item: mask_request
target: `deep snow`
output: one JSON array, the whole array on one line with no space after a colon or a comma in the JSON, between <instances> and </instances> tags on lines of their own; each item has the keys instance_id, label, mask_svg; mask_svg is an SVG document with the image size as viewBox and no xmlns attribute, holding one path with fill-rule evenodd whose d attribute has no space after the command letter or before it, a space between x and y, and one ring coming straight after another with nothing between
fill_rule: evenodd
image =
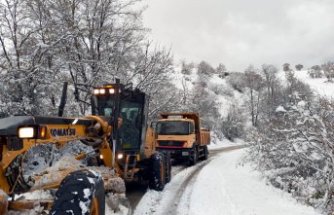
<instances>
[{"instance_id":1,"label":"deep snow","mask_svg":"<svg viewBox=\"0 0 334 215\"><path fill-rule=\"evenodd\" d=\"M247 145L247 143L240 139L235 139L233 142L227 139L228 138L222 138L224 139L220 140L217 138L216 137L215 141L211 141L211 142L208 146L209 150L215 150L222 149L227 147L234 146ZM211 134L211 137L213 137L213 134Z\"/></svg>"},{"instance_id":2,"label":"deep snow","mask_svg":"<svg viewBox=\"0 0 334 215\"><path fill-rule=\"evenodd\" d=\"M177 174L169 185L168 184L163 192L150 191L146 193L138 205L135 211L135 215L172 214L183 214L200 215L204 214L211 215L289 215L314 215L319 214L313 208L300 204L289 194L277 189L266 183L259 172L253 170L251 166L242 162L246 150L238 150L219 154L200 170L198 174L192 175L197 167L188 168ZM190 174L191 178L186 187L182 187L185 182ZM175 210L170 209L175 206ZM180 187L182 192L180 194Z\"/></svg>"},{"instance_id":3,"label":"deep snow","mask_svg":"<svg viewBox=\"0 0 334 215\"><path fill-rule=\"evenodd\" d=\"M309 85L313 92L321 97L324 97L328 99L334 99L334 83L328 82L326 77L320 78L311 78L309 75L307 70L302 70L300 71L294 71L294 74L297 79L302 82ZM284 82L282 83L286 83L285 73L284 71L280 71L278 75L278 77Z\"/></svg>"},{"instance_id":4,"label":"deep snow","mask_svg":"<svg viewBox=\"0 0 334 215\"><path fill-rule=\"evenodd\" d=\"M296 78L297 78L301 81L309 85L310 85L311 89L317 94L321 96L323 96L329 99L334 99L334 83L329 82L328 83L327 78L323 77L324 78L311 78L305 69L301 71L296 71L295 74Z\"/></svg>"}]
</instances>

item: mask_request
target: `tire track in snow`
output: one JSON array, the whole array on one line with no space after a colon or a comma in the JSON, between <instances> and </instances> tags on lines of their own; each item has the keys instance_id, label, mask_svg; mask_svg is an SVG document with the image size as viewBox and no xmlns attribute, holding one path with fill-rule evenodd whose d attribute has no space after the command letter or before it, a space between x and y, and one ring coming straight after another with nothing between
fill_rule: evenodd
<instances>
[{"instance_id":1,"label":"tire track in snow","mask_svg":"<svg viewBox=\"0 0 334 215\"><path fill-rule=\"evenodd\" d=\"M209 159L204 161L199 162L196 166L196 169L192 172L187 177L180 186L173 199L171 203L170 201L168 205L169 210L163 213L163 215L174 215L179 214L183 215L185 214L189 214L190 200L193 188L192 185L196 180L196 178L202 169L214 159L218 154L235 150L243 148L248 146L241 145L243 146L234 146L228 147L221 149L211 150ZM187 202L187 205L183 206L178 204L182 201L182 203ZM184 201L187 200L189 201Z\"/></svg>"},{"instance_id":2,"label":"tire track in snow","mask_svg":"<svg viewBox=\"0 0 334 215\"><path fill-rule=\"evenodd\" d=\"M188 175L187 176L185 180L180 184L179 188L175 194L173 199L167 204L167 208L169 208L170 209L162 214L164 215L173 215L178 214L179 202L185 202L180 200L184 197L184 196L186 189L190 189L192 189L191 184L192 183L193 183L201 169L211 161L211 159L210 159L206 161L203 161L195 166L198 167ZM185 198L190 198L191 192L191 190L189 190L190 194ZM188 207L186 208L189 208L189 204Z\"/></svg>"},{"instance_id":3,"label":"tire track in snow","mask_svg":"<svg viewBox=\"0 0 334 215\"><path fill-rule=\"evenodd\" d=\"M138 208L134 211L134 215L167 215L184 214L188 214L190 203L190 199L192 191L192 185L196 180L196 178L200 171L215 158L218 154L230 151L237 150L248 146L243 145L239 146L233 146L220 149L210 150L210 156L208 160L199 162L196 166L180 168L179 165L174 173L172 180L169 184L167 184L163 192L158 192L150 190L147 194L143 196L142 200L143 202L139 202ZM179 205L180 202L189 202L187 205ZM182 201L185 199L189 201Z\"/></svg>"}]
</instances>

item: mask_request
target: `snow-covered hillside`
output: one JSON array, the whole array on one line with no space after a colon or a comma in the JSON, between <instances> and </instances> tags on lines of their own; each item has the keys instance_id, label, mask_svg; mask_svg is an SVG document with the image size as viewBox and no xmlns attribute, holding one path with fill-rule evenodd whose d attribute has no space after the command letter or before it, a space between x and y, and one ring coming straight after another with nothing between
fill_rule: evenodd
<instances>
[{"instance_id":1,"label":"snow-covered hillside","mask_svg":"<svg viewBox=\"0 0 334 215\"><path fill-rule=\"evenodd\" d=\"M180 66L175 66L174 71L170 78L173 85L182 92L187 95L188 103L183 107L183 111L195 111L200 113L201 117L203 124L209 125L212 132L212 145L217 147L234 144L224 138L221 128L222 124L221 121L226 118L233 107L239 107L244 105L247 100L246 95L233 88L229 80L230 77L221 77L216 73L200 73L198 67L194 67L185 73ZM210 110L206 109L210 107Z\"/></svg>"},{"instance_id":2,"label":"snow-covered hillside","mask_svg":"<svg viewBox=\"0 0 334 215\"><path fill-rule=\"evenodd\" d=\"M296 71L295 74L296 78L305 83L308 84L315 93L321 96L323 96L329 99L334 99L334 83L330 82L329 83L325 77L321 78L311 78L306 70L302 70L304 71Z\"/></svg>"},{"instance_id":3,"label":"snow-covered hillside","mask_svg":"<svg viewBox=\"0 0 334 215\"><path fill-rule=\"evenodd\" d=\"M226 116L230 107L234 104L243 104L245 99L244 95L234 89L227 81L228 78L220 78L217 74L213 74L209 76L203 75L202 76L198 75L198 70L195 68L191 70L190 74L182 74L180 67L175 67L174 72L171 77L173 83L177 88L181 90L185 90L189 93L194 89L196 84L200 82L205 82L206 86L205 87L210 96L214 97L218 103L218 108L220 113L222 117Z\"/></svg>"},{"instance_id":4,"label":"snow-covered hillside","mask_svg":"<svg viewBox=\"0 0 334 215\"><path fill-rule=\"evenodd\" d=\"M295 71L294 74L297 79L302 82L309 85L314 93L322 97L326 97L328 99L334 99L334 83L326 81L328 79L324 77L320 78L311 78L307 70L302 70L300 71ZM286 82L285 74L282 70L279 74L279 76L283 82Z\"/></svg>"}]
</instances>

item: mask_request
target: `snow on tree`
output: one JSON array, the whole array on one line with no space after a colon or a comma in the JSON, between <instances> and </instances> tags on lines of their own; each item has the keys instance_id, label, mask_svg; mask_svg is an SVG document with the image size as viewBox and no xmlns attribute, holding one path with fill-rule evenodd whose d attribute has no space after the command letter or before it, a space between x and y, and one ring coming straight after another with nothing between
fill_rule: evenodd
<instances>
[{"instance_id":1,"label":"snow on tree","mask_svg":"<svg viewBox=\"0 0 334 215\"><path fill-rule=\"evenodd\" d=\"M326 208L326 211L333 211L333 187L334 183L332 180L334 171L333 164L334 153L333 148L334 141L333 128L333 122L334 107L332 102L324 99L314 99L311 91L308 86L298 81L290 71L286 73L288 82L287 86L282 88L282 93L278 94L281 104L277 105L273 114L260 119L258 128L251 129L248 133L248 139L251 143L250 154L250 159L257 164L258 167L273 185L293 194L298 199L316 207Z\"/></svg>"},{"instance_id":2,"label":"snow on tree","mask_svg":"<svg viewBox=\"0 0 334 215\"><path fill-rule=\"evenodd\" d=\"M185 75L190 75L194 67L195 67L193 63L187 63L186 61L182 61L181 64L181 73Z\"/></svg>"},{"instance_id":3,"label":"snow on tree","mask_svg":"<svg viewBox=\"0 0 334 215\"><path fill-rule=\"evenodd\" d=\"M249 102L249 106L252 124L253 126L257 126L258 122L258 118L260 111L260 99L262 95L262 89L264 85L263 79L262 78L257 69L255 69L251 64L245 71L244 76L245 74L244 82L245 80L245 86L248 88L249 92L249 98L250 98Z\"/></svg>"},{"instance_id":4,"label":"snow on tree","mask_svg":"<svg viewBox=\"0 0 334 215\"><path fill-rule=\"evenodd\" d=\"M332 165L332 151L329 151L324 141L328 138L325 127L321 118L316 112L310 111L310 108L306 102L301 100L296 106L292 104L284 107L286 112L278 111L272 119L267 123L265 132L259 132L253 136L253 147L251 154L258 164L259 168L266 174L273 185L287 191L309 203L313 202L324 202L324 199L312 199L317 195L324 196L328 192L327 187L323 182L329 180L328 175L322 173L328 171L331 175L333 174ZM329 186L331 182L326 182Z\"/></svg>"},{"instance_id":5,"label":"snow on tree","mask_svg":"<svg viewBox=\"0 0 334 215\"><path fill-rule=\"evenodd\" d=\"M297 71L301 71L302 70L304 66L302 64L299 64L295 65L295 67Z\"/></svg>"},{"instance_id":6,"label":"snow on tree","mask_svg":"<svg viewBox=\"0 0 334 215\"><path fill-rule=\"evenodd\" d=\"M270 116L273 112L274 112L275 108L279 102L279 94L281 89L281 85L279 79L277 78L278 70L275 66L268 64L263 64L262 67L261 74L263 78L264 89L265 89L263 93L266 98L266 102L262 104L262 108L265 113L266 114Z\"/></svg>"},{"instance_id":7,"label":"snow on tree","mask_svg":"<svg viewBox=\"0 0 334 215\"><path fill-rule=\"evenodd\" d=\"M55 84L54 80L58 80L63 79L56 69L50 68L50 58L53 54L53 49L60 40L51 41L43 40L42 33L45 23L40 23L36 25L36 15L29 10L32 2L20 0L6 1L1 5L0 21L1 27L0 37L1 47L1 53L2 59L0 64L2 72L0 81L3 86L3 90L1 94L1 100L5 105L1 107L1 112L6 115L11 114L33 114L51 112L55 110L53 95L45 92L53 91Z\"/></svg>"},{"instance_id":8,"label":"snow on tree","mask_svg":"<svg viewBox=\"0 0 334 215\"><path fill-rule=\"evenodd\" d=\"M284 72L289 71L292 70L290 68L290 64L288 63L284 63L283 66L283 71L286 71Z\"/></svg>"},{"instance_id":9,"label":"snow on tree","mask_svg":"<svg viewBox=\"0 0 334 215\"><path fill-rule=\"evenodd\" d=\"M222 119L222 123L220 124L220 128L222 133L225 137L231 141L232 141L236 138L241 138L244 136L245 132L245 121L246 123L245 117L241 108L236 105L232 105L229 110L227 116Z\"/></svg>"},{"instance_id":10,"label":"snow on tree","mask_svg":"<svg viewBox=\"0 0 334 215\"><path fill-rule=\"evenodd\" d=\"M318 65L314 65L316 66L312 66L309 70L308 68L308 73L311 78L322 78L323 76L324 75L322 70L320 66Z\"/></svg>"},{"instance_id":11,"label":"snow on tree","mask_svg":"<svg viewBox=\"0 0 334 215\"><path fill-rule=\"evenodd\" d=\"M220 78L223 78L229 75L229 72L228 74L227 69L225 65L220 63L216 69L216 72Z\"/></svg>"},{"instance_id":12,"label":"snow on tree","mask_svg":"<svg viewBox=\"0 0 334 215\"><path fill-rule=\"evenodd\" d=\"M44 0L15 0L11 1L5 0L1 6L0 17L1 28L0 35L0 53L2 57L0 61L1 70L0 83L2 87L0 93L0 116L29 114L56 115L61 93L62 84L65 80L70 83L66 111L67 115L82 115L88 113L92 87L113 81L115 77L119 78L126 84L133 81L135 87L142 89L151 96L151 101L161 98L155 96L162 92L154 94L158 89L162 91L168 88L158 86L165 85L168 80L168 73L172 72L171 66L172 62L169 51L162 49L152 49L150 43L146 39L147 30L142 24L142 9L138 5L142 0L62 0L58 1Z\"/></svg>"},{"instance_id":13,"label":"snow on tree","mask_svg":"<svg viewBox=\"0 0 334 215\"><path fill-rule=\"evenodd\" d=\"M202 61L198 64L197 69L198 69L197 72L200 77L202 77L202 79L206 79L206 77L209 77L213 75L214 73L215 75L215 70L210 64L205 61Z\"/></svg>"},{"instance_id":14,"label":"snow on tree","mask_svg":"<svg viewBox=\"0 0 334 215\"><path fill-rule=\"evenodd\" d=\"M328 82L333 82L334 74L334 62L330 62L330 61L322 65L322 68L324 72L324 74L326 77Z\"/></svg>"}]
</instances>

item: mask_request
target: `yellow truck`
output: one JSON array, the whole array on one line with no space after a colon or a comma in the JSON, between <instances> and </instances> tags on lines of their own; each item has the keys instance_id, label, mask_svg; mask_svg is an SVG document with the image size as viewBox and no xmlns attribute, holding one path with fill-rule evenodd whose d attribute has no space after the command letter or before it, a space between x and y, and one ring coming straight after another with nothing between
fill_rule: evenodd
<instances>
[{"instance_id":1,"label":"yellow truck","mask_svg":"<svg viewBox=\"0 0 334 215\"><path fill-rule=\"evenodd\" d=\"M160 119L157 121L155 129L155 134L156 150L164 153L170 155L172 159L177 160L187 160L190 166L196 164L199 159L204 160L208 158L208 147L207 147L210 143L210 131L207 129L201 128L200 122L200 118L198 113L190 112L185 113L160 113Z\"/></svg>"}]
</instances>

